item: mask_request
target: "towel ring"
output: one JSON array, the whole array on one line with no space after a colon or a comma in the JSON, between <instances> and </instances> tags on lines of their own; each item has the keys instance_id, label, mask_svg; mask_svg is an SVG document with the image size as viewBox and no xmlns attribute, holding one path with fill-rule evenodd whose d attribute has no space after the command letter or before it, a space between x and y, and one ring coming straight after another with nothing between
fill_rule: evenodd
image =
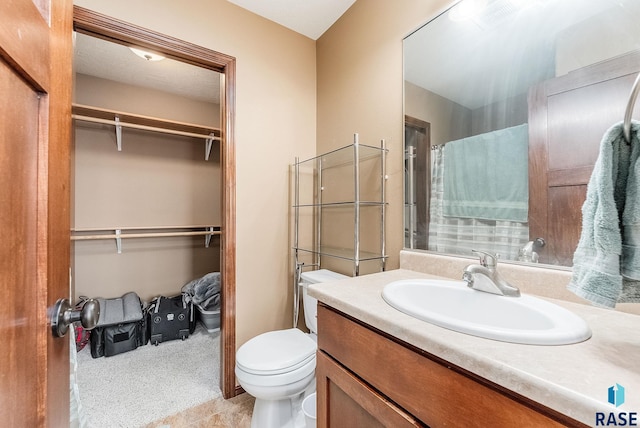
<instances>
[{"instance_id":1,"label":"towel ring","mask_svg":"<svg viewBox=\"0 0 640 428\"><path fill-rule=\"evenodd\" d=\"M633 85L632 89L626 108L623 126L623 134L626 142L630 145L631 139L630 135L631 123L631 119L634 107L638 94L640 91L640 73L639 73Z\"/></svg>"}]
</instances>

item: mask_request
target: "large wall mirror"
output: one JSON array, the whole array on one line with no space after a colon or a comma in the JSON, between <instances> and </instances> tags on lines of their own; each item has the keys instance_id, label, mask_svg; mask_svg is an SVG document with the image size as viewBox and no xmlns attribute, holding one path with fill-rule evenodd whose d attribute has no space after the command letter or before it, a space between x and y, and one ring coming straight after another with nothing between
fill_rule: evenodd
<instances>
[{"instance_id":1,"label":"large wall mirror","mask_svg":"<svg viewBox=\"0 0 640 428\"><path fill-rule=\"evenodd\" d=\"M471 249L495 252L504 260L571 266L581 227L581 208L586 195L586 186L597 158L600 142L607 129L623 119L633 83L640 69L640 3L636 0L462 0L404 39L405 185L405 248L424 249L450 254L471 255Z\"/></svg>"}]
</instances>

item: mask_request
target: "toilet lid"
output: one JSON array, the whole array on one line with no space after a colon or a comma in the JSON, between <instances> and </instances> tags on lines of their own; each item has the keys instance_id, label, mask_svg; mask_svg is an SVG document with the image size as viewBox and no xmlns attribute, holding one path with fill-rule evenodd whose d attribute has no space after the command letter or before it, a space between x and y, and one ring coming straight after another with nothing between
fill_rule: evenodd
<instances>
[{"instance_id":1,"label":"toilet lid","mask_svg":"<svg viewBox=\"0 0 640 428\"><path fill-rule=\"evenodd\" d=\"M236 365L245 372L263 375L270 375L289 372L308 363L309 361L314 359L317 347L315 341L298 329L292 329L273 331L262 334L251 339L240 347L236 354Z\"/></svg>"}]
</instances>

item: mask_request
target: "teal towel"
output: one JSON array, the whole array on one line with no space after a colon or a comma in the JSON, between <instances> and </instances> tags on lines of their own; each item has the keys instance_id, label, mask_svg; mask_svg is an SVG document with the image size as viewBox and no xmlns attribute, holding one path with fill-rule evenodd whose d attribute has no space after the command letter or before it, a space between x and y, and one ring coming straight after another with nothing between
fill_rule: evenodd
<instances>
[{"instance_id":1,"label":"teal towel","mask_svg":"<svg viewBox=\"0 0 640 428\"><path fill-rule=\"evenodd\" d=\"M444 148L444 170L443 216L454 217L522 222L528 222L528 124L513 127L478 135L447 143Z\"/></svg>"},{"instance_id":2,"label":"teal towel","mask_svg":"<svg viewBox=\"0 0 640 428\"><path fill-rule=\"evenodd\" d=\"M573 275L567 289L599 306L613 308L617 302L640 302L640 144L638 133L640 129L640 123L633 121L631 129L631 144L625 143L621 122L613 126L603 136L598 157L587 188L587 196L582 208L582 227L581 236L573 259Z\"/></svg>"}]
</instances>

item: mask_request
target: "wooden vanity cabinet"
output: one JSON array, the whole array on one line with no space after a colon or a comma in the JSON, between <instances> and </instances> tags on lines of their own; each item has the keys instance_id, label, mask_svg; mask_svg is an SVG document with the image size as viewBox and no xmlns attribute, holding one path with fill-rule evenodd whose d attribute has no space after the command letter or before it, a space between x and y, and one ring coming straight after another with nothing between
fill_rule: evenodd
<instances>
[{"instance_id":1,"label":"wooden vanity cabinet","mask_svg":"<svg viewBox=\"0 0 640 428\"><path fill-rule=\"evenodd\" d=\"M317 402L317 427L422 427L506 427L584 427L588 426L501 387L362 323L321 303L318 308Z\"/></svg>"}]
</instances>

